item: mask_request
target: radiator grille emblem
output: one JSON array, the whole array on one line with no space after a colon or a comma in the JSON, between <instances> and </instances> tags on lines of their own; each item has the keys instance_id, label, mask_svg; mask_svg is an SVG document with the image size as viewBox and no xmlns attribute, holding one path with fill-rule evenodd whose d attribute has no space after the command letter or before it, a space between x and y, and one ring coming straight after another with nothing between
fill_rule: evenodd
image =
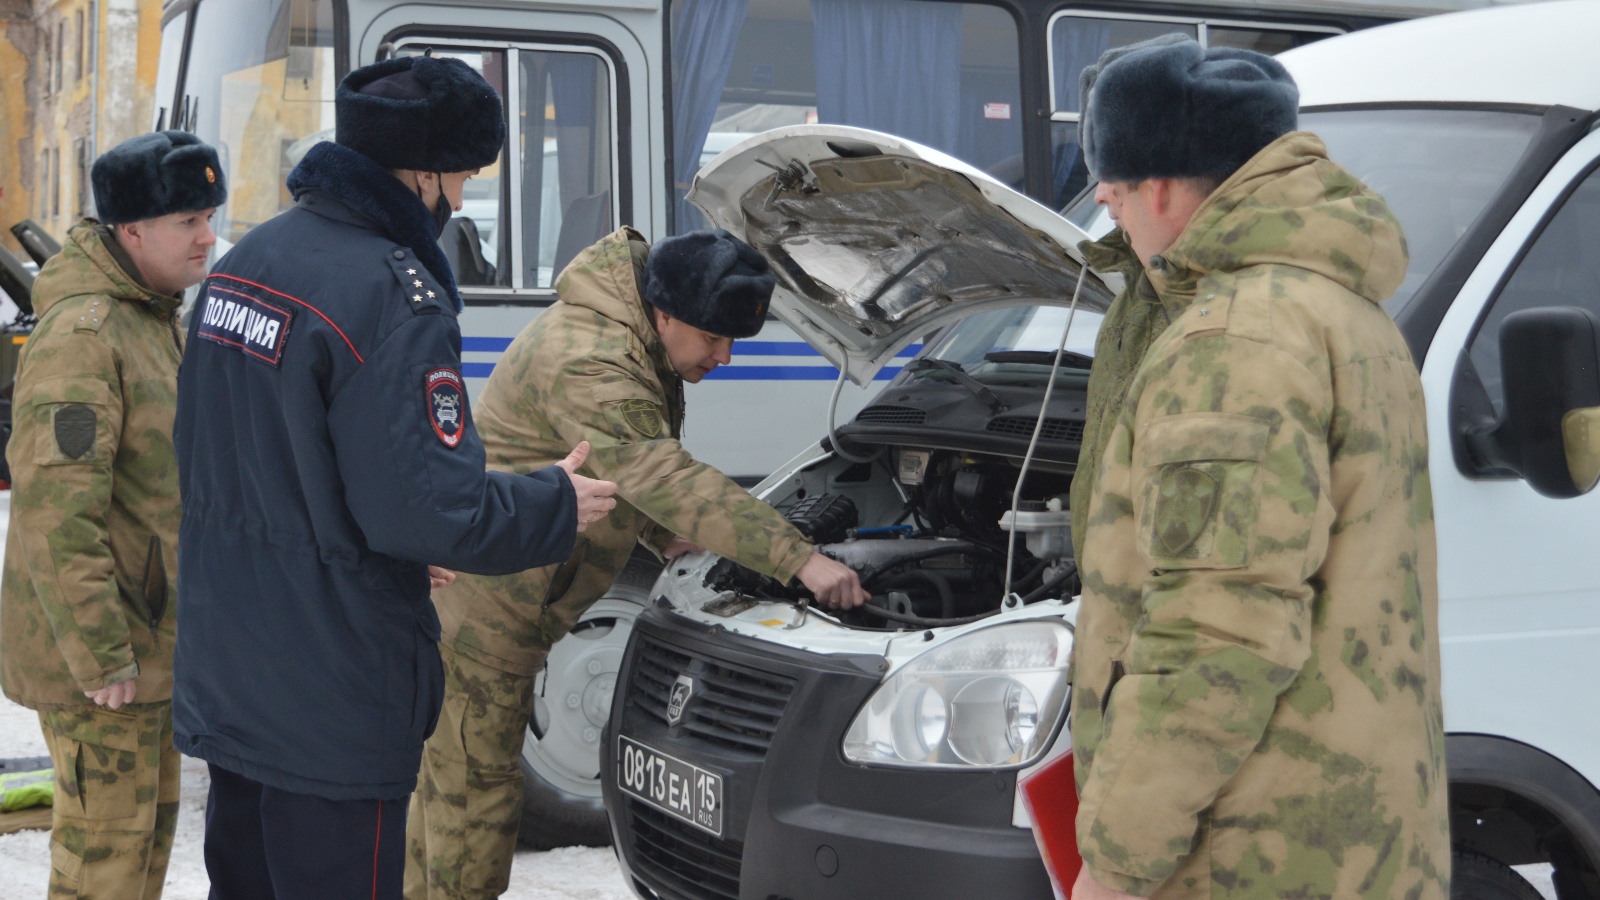
<instances>
[{"instance_id":1,"label":"radiator grille emblem","mask_svg":"<svg viewBox=\"0 0 1600 900\"><path fill-rule=\"evenodd\" d=\"M694 693L695 685L694 679L686 674L678 676L672 688L667 708L667 723L668 727L678 725L682 718L686 705Z\"/></svg>"}]
</instances>

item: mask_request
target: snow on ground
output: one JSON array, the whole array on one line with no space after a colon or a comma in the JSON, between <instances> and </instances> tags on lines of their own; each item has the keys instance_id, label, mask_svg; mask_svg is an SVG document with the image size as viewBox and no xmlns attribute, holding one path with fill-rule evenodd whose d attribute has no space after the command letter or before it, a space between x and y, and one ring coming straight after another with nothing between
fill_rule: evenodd
<instances>
[{"instance_id":1,"label":"snow on ground","mask_svg":"<svg viewBox=\"0 0 1600 900\"><path fill-rule=\"evenodd\" d=\"M514 858L510 889L502 896L511 900L630 900L634 897L623 878L611 848L567 848L550 851L520 850ZM208 780L205 764L187 757L183 758L181 811L163 900L206 900L209 888L202 857L203 822ZM36 900L45 896L49 870L48 831L30 831L0 836L0 900ZM35 713L0 697L0 759L48 756ZM1556 900L1547 866L1518 867L1547 900ZM9 516L10 491L0 492L0 548L4 545Z\"/></svg>"}]
</instances>

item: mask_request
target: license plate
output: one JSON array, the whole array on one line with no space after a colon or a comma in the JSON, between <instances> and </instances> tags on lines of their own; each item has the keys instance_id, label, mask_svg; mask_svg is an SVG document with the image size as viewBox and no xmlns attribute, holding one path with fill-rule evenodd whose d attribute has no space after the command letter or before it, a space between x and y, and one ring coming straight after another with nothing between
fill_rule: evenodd
<instances>
[{"instance_id":1,"label":"license plate","mask_svg":"<svg viewBox=\"0 0 1600 900\"><path fill-rule=\"evenodd\" d=\"M661 752L624 736L618 735L618 784L626 793L682 821L720 837L723 831L723 785L721 776Z\"/></svg>"}]
</instances>

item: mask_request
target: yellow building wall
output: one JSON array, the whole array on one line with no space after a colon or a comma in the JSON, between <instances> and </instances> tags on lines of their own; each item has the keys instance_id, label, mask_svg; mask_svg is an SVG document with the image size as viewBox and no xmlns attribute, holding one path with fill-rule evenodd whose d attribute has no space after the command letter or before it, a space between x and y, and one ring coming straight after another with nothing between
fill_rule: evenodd
<instances>
[{"instance_id":1,"label":"yellow building wall","mask_svg":"<svg viewBox=\"0 0 1600 900\"><path fill-rule=\"evenodd\" d=\"M153 123L153 92L159 58L161 0L0 0L0 244L20 252L8 229L18 221L32 218L59 241L80 216L93 208L88 172L94 158L123 140L148 131Z\"/></svg>"}]
</instances>

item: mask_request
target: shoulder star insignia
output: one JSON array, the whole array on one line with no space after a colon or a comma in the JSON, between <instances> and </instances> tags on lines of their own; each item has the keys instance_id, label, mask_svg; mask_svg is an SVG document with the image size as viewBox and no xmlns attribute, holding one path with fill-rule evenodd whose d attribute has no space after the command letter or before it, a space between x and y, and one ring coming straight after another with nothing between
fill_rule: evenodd
<instances>
[{"instance_id":1,"label":"shoulder star insignia","mask_svg":"<svg viewBox=\"0 0 1600 900\"><path fill-rule=\"evenodd\" d=\"M420 303L423 299L421 295L417 294L412 297L413 302Z\"/></svg>"},{"instance_id":2,"label":"shoulder star insignia","mask_svg":"<svg viewBox=\"0 0 1600 900\"><path fill-rule=\"evenodd\" d=\"M426 296L430 299L434 298L435 294L431 290L426 292Z\"/></svg>"},{"instance_id":3,"label":"shoulder star insignia","mask_svg":"<svg viewBox=\"0 0 1600 900\"><path fill-rule=\"evenodd\" d=\"M419 280L413 280L413 287L421 287L423 283Z\"/></svg>"},{"instance_id":4,"label":"shoulder star insignia","mask_svg":"<svg viewBox=\"0 0 1600 900\"><path fill-rule=\"evenodd\" d=\"M417 270L413 268L409 268L405 271L407 275L415 275L417 272Z\"/></svg>"}]
</instances>

